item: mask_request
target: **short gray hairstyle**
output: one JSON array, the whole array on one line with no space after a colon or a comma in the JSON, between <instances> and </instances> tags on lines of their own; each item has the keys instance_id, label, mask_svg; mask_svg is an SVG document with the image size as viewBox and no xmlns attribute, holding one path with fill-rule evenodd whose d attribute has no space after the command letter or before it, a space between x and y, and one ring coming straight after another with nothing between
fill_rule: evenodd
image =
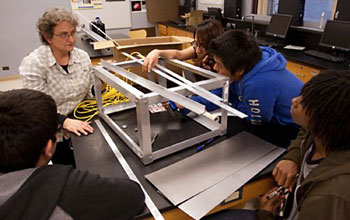
<instances>
[{"instance_id":1,"label":"short gray hairstyle","mask_svg":"<svg viewBox=\"0 0 350 220\"><path fill-rule=\"evenodd\" d=\"M59 24L60 22L65 21L71 24L76 27L78 26L78 20L77 16L72 13L72 12L65 8L52 8L54 9L49 9L45 11L45 12L42 16L38 21L37 23L37 27L42 43L47 45L48 43L45 38L44 36L50 37L51 38L52 37L54 33L53 33L55 26Z\"/></svg>"}]
</instances>

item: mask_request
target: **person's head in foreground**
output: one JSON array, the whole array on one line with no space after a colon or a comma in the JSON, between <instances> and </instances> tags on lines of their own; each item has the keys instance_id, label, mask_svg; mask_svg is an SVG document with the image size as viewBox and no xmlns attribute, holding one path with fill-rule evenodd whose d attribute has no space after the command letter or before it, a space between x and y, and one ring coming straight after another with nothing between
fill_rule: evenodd
<instances>
[{"instance_id":1,"label":"person's head in foreground","mask_svg":"<svg viewBox=\"0 0 350 220\"><path fill-rule=\"evenodd\" d=\"M30 168L42 166L47 164L51 158L55 150L56 142L56 132L58 127L57 114L57 110L55 102L50 96L38 91L26 89L13 90L0 93L0 172L5 173Z\"/></svg>"}]
</instances>

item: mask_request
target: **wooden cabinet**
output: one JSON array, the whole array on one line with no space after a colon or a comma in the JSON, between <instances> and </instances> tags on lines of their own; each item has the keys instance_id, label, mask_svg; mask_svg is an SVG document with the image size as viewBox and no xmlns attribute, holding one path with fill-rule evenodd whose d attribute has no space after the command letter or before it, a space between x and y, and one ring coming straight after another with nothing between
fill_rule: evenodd
<instances>
[{"instance_id":1,"label":"wooden cabinet","mask_svg":"<svg viewBox=\"0 0 350 220\"><path fill-rule=\"evenodd\" d=\"M160 24L158 24L158 28L159 36L167 36L167 26Z\"/></svg>"},{"instance_id":2,"label":"wooden cabinet","mask_svg":"<svg viewBox=\"0 0 350 220\"><path fill-rule=\"evenodd\" d=\"M167 29L167 35L170 36L178 36L177 31L178 33L178 29L170 26L168 26Z\"/></svg>"},{"instance_id":3,"label":"wooden cabinet","mask_svg":"<svg viewBox=\"0 0 350 220\"><path fill-rule=\"evenodd\" d=\"M183 36L193 38L193 32L184 30L182 29L171 26L167 26L162 24L158 24L158 35L161 36Z\"/></svg>"},{"instance_id":4,"label":"wooden cabinet","mask_svg":"<svg viewBox=\"0 0 350 220\"><path fill-rule=\"evenodd\" d=\"M320 69L315 68L303 65L304 64L297 63L293 61L288 61L287 64L286 68L294 74L305 83L309 81L313 76L317 75L320 71Z\"/></svg>"},{"instance_id":5,"label":"wooden cabinet","mask_svg":"<svg viewBox=\"0 0 350 220\"><path fill-rule=\"evenodd\" d=\"M183 36L193 38L193 33L191 32L179 29L177 29L177 36Z\"/></svg>"}]
</instances>

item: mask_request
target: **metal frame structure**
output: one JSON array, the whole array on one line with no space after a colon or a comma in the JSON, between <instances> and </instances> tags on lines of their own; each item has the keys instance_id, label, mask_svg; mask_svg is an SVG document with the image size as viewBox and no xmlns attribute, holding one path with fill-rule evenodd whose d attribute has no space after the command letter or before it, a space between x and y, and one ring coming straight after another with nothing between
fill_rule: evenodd
<instances>
[{"instance_id":1,"label":"metal frame structure","mask_svg":"<svg viewBox=\"0 0 350 220\"><path fill-rule=\"evenodd\" d=\"M124 55L132 58L132 60L113 64L105 61L101 61L100 66L95 67L95 76L94 85L97 103L100 117L110 126L136 155L141 159L144 164L150 164L155 160L199 143L216 136L225 134L227 129L227 113L228 111L242 118L247 116L227 105L228 97L229 81L227 77L217 74L178 60L167 60L166 63L179 67L184 71L188 71L192 73L204 76L209 79L196 82L192 82L159 64L148 74L148 79L127 71L123 68L129 68L143 63L143 59L138 59L126 53ZM194 113L189 114L192 119L209 129L209 131L202 134L161 149L153 152L152 146L151 128L149 110L149 105L167 101L171 100L185 107ZM117 112L129 109L136 108L136 112L138 133L138 144L119 126L107 115ZM101 80L107 83L129 98L130 102L105 107L102 105L101 84ZM221 108L221 122L216 122L206 110L204 106L186 97L193 94L198 95L203 97L217 105ZM150 93L144 93L138 89L122 80L116 74L125 78L151 91ZM213 89L223 87L223 97L221 98L209 92L209 90ZM167 79L177 84L178 86L166 89ZM158 74L158 81L154 82L154 73Z\"/></svg>"}]
</instances>

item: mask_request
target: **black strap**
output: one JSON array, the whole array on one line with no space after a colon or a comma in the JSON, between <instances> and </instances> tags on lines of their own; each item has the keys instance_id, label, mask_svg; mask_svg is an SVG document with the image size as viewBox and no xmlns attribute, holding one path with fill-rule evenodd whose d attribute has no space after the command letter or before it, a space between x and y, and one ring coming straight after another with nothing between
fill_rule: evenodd
<instances>
[{"instance_id":1,"label":"black strap","mask_svg":"<svg viewBox=\"0 0 350 220\"><path fill-rule=\"evenodd\" d=\"M0 207L0 219L49 219L59 200L67 179L73 168L69 166L54 165L56 166L44 166L39 168L33 173L13 196Z\"/></svg>"}]
</instances>

